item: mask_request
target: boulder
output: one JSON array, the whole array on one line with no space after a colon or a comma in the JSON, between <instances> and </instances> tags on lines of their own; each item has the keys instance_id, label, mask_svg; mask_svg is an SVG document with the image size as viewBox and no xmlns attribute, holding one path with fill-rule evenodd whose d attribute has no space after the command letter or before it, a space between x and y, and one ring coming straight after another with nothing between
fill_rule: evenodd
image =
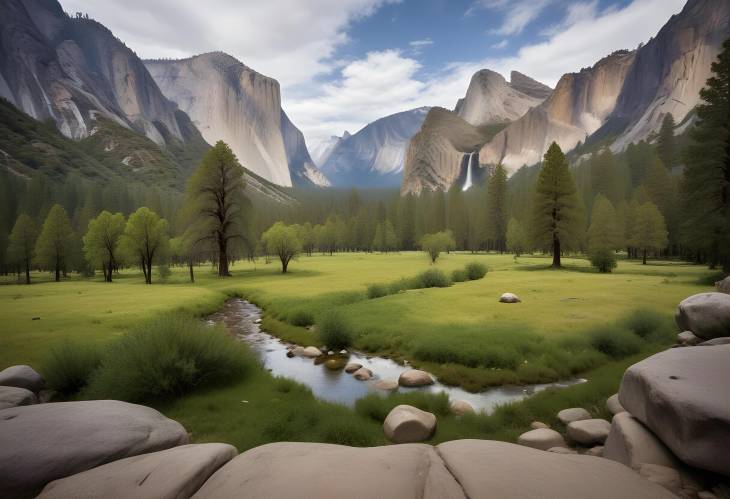
<instances>
[{"instance_id":1,"label":"boulder","mask_svg":"<svg viewBox=\"0 0 730 499\"><path fill-rule=\"evenodd\" d=\"M467 413L475 413L473 406L468 402L464 400L455 400L450 403L450 409L452 413L458 416L463 415Z\"/></svg>"},{"instance_id":2,"label":"boulder","mask_svg":"<svg viewBox=\"0 0 730 499\"><path fill-rule=\"evenodd\" d=\"M571 422L567 425L567 435L570 440L582 445L587 446L604 443L608 435L611 428L611 423L603 419L589 419Z\"/></svg>"},{"instance_id":3,"label":"boulder","mask_svg":"<svg viewBox=\"0 0 730 499\"><path fill-rule=\"evenodd\" d=\"M38 400L35 394L31 391L24 388L5 386L0 386L0 410L19 406L37 404Z\"/></svg>"},{"instance_id":4,"label":"boulder","mask_svg":"<svg viewBox=\"0 0 730 499\"><path fill-rule=\"evenodd\" d=\"M567 447L566 442L561 434L554 430L546 428L541 428L526 432L519 436L517 443L520 445L541 450L547 450L554 447Z\"/></svg>"},{"instance_id":5,"label":"boulder","mask_svg":"<svg viewBox=\"0 0 730 499\"><path fill-rule=\"evenodd\" d=\"M623 377L619 392L620 402L630 413L645 425L680 459L691 466L730 476L730 459L718 458L727 455L727 444L730 440L730 390L727 383L730 378L730 344L711 347L690 347L667 350L654 355L628 368Z\"/></svg>"},{"instance_id":6,"label":"boulder","mask_svg":"<svg viewBox=\"0 0 730 499\"><path fill-rule=\"evenodd\" d=\"M681 346L692 346L696 345L702 341L702 339L696 336L690 331L683 331L677 335L677 343Z\"/></svg>"},{"instance_id":7,"label":"boulder","mask_svg":"<svg viewBox=\"0 0 730 499\"><path fill-rule=\"evenodd\" d=\"M466 499L462 490L432 446L420 444L396 445L366 448L357 448L330 444L281 442L260 446L241 454L217 471L194 496L195 499L229 499L245 497L261 499L349 498L368 499Z\"/></svg>"},{"instance_id":8,"label":"boulder","mask_svg":"<svg viewBox=\"0 0 730 499\"><path fill-rule=\"evenodd\" d=\"M308 346L301 351L301 356L312 358L314 358L319 357L323 355L322 351L316 347L312 346Z\"/></svg>"},{"instance_id":9,"label":"boulder","mask_svg":"<svg viewBox=\"0 0 730 499\"><path fill-rule=\"evenodd\" d=\"M398 389L398 381L391 379L383 379L376 382L374 386L378 389L386 391L392 391Z\"/></svg>"},{"instance_id":10,"label":"boulder","mask_svg":"<svg viewBox=\"0 0 730 499\"><path fill-rule=\"evenodd\" d=\"M542 422L538 421L533 421L530 426L532 430L533 429L550 428L550 426Z\"/></svg>"},{"instance_id":11,"label":"boulder","mask_svg":"<svg viewBox=\"0 0 730 499\"><path fill-rule=\"evenodd\" d=\"M713 292L696 294L685 299L679 304L675 316L676 323L682 331L690 331L698 337L707 340L719 337L730 336L730 294Z\"/></svg>"},{"instance_id":12,"label":"boulder","mask_svg":"<svg viewBox=\"0 0 730 499\"><path fill-rule=\"evenodd\" d=\"M648 480L661 486L675 494L679 494L682 484L680 473L676 469L669 467L653 464L641 464L638 470L639 474Z\"/></svg>"},{"instance_id":13,"label":"boulder","mask_svg":"<svg viewBox=\"0 0 730 499\"><path fill-rule=\"evenodd\" d=\"M437 419L435 415L412 406L406 405L399 405L392 409L386 418L383 424L383 429L386 436L389 440L395 443L408 443L424 441L430 438L433 434L436 428Z\"/></svg>"},{"instance_id":14,"label":"boulder","mask_svg":"<svg viewBox=\"0 0 730 499\"><path fill-rule=\"evenodd\" d=\"M618 394L614 394L606 400L606 407L609 412L613 415L626 411L619 401Z\"/></svg>"},{"instance_id":15,"label":"boulder","mask_svg":"<svg viewBox=\"0 0 730 499\"><path fill-rule=\"evenodd\" d=\"M28 365L15 365L7 368L0 372L0 386L9 386L23 388L36 393L43 389L45 383L41 375Z\"/></svg>"},{"instance_id":16,"label":"boulder","mask_svg":"<svg viewBox=\"0 0 730 499\"><path fill-rule=\"evenodd\" d=\"M372 371L364 367L361 367L361 368L354 372L353 375L354 378L361 381L365 381L371 379L372 375Z\"/></svg>"},{"instance_id":17,"label":"boulder","mask_svg":"<svg viewBox=\"0 0 730 499\"><path fill-rule=\"evenodd\" d=\"M237 450L231 445L216 443L185 445L165 450L122 459L49 483L38 497L44 499L92 499L102 497L106 499L122 499L134 497L136 499L166 499L187 498L197 491L214 472L237 455Z\"/></svg>"},{"instance_id":18,"label":"boulder","mask_svg":"<svg viewBox=\"0 0 730 499\"><path fill-rule=\"evenodd\" d=\"M331 357L324 362L324 366L328 369L333 370L340 370L344 368L346 363L346 359L342 357Z\"/></svg>"},{"instance_id":19,"label":"boulder","mask_svg":"<svg viewBox=\"0 0 730 499\"><path fill-rule=\"evenodd\" d=\"M499 302L504 303L520 303L521 299L516 295L512 293L506 292L508 293L503 293L500 297Z\"/></svg>"},{"instance_id":20,"label":"boulder","mask_svg":"<svg viewBox=\"0 0 730 499\"><path fill-rule=\"evenodd\" d=\"M698 344L698 346L711 346L726 345L730 344L730 337L719 337L721 338L717 338L710 340L708 340Z\"/></svg>"},{"instance_id":21,"label":"boulder","mask_svg":"<svg viewBox=\"0 0 730 499\"><path fill-rule=\"evenodd\" d=\"M297 357L304 356L304 351L305 351L304 347L298 346L296 346L292 348L287 352L287 356L292 357Z\"/></svg>"},{"instance_id":22,"label":"boulder","mask_svg":"<svg viewBox=\"0 0 730 499\"><path fill-rule=\"evenodd\" d=\"M721 293L723 293L730 294L730 276L728 276L723 279L714 283L717 291Z\"/></svg>"},{"instance_id":23,"label":"boulder","mask_svg":"<svg viewBox=\"0 0 730 499\"><path fill-rule=\"evenodd\" d=\"M609 434L604 447L603 457L619 462L636 470L643 464L653 464L675 468L679 463L668 448L650 431L628 412L623 412L614 416Z\"/></svg>"},{"instance_id":24,"label":"boulder","mask_svg":"<svg viewBox=\"0 0 730 499\"><path fill-rule=\"evenodd\" d=\"M419 387L433 384L434 380L430 374L421 370L412 369L402 373L398 378L399 385L406 387Z\"/></svg>"},{"instance_id":25,"label":"boulder","mask_svg":"<svg viewBox=\"0 0 730 499\"><path fill-rule=\"evenodd\" d=\"M467 497L478 498L522 499L527 498L580 498L603 499L628 498L677 499L672 494L622 465L603 459L595 459L577 455L566 455L540 451L504 442L477 440L455 440L438 445L437 450L448 468L462 487Z\"/></svg>"},{"instance_id":26,"label":"boulder","mask_svg":"<svg viewBox=\"0 0 730 499\"><path fill-rule=\"evenodd\" d=\"M590 413L586 410L582 408L568 408L560 411L557 415L558 419L566 426L571 423L577 421L591 419Z\"/></svg>"},{"instance_id":27,"label":"boulder","mask_svg":"<svg viewBox=\"0 0 730 499\"><path fill-rule=\"evenodd\" d=\"M361 364L357 363L348 363L345 367L344 369L346 373L350 373L351 374L359 370L359 369L363 367Z\"/></svg>"},{"instance_id":28,"label":"boulder","mask_svg":"<svg viewBox=\"0 0 730 499\"><path fill-rule=\"evenodd\" d=\"M169 448L188 443L188 434L180 424L165 417L156 410L144 406L109 400L41 404L5 409L0 412L0 497L34 497L50 481L72 475L118 459Z\"/></svg>"}]
</instances>

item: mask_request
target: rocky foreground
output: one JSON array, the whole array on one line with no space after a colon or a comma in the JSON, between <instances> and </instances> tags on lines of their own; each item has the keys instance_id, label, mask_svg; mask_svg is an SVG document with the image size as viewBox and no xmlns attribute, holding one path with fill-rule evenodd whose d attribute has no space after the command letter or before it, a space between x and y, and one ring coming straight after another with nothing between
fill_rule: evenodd
<instances>
[{"instance_id":1,"label":"rocky foreground","mask_svg":"<svg viewBox=\"0 0 730 499\"><path fill-rule=\"evenodd\" d=\"M415 442L366 449L326 444L281 442L257 447L241 454L230 444L189 444L189 436L183 426L148 407L111 400L46 403L42 377L28 366L14 366L0 372L0 497L85 498L306 498L312 497L405 498L523 498L527 497L656 498L687 497L705 499L730 497L730 348L730 294L704 293L681 302L676 319L681 328L677 346L636 363L626 371L618 393L606 402L613 421L593 418L584 408L568 408L558 413L565 435L539 422L519 438L519 444L480 440L459 440L432 446ZM386 419L383 431L394 442L413 442L430 438L437 424L435 416L410 406L397 406Z\"/></svg>"}]
</instances>

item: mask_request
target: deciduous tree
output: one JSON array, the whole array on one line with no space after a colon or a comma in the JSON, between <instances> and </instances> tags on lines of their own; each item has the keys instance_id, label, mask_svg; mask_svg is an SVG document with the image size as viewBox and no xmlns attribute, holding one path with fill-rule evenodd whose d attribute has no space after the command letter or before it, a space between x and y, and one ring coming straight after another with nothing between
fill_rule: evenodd
<instances>
[{"instance_id":1,"label":"deciduous tree","mask_svg":"<svg viewBox=\"0 0 730 499\"><path fill-rule=\"evenodd\" d=\"M35 254L36 260L40 266L54 271L56 282L60 281L62 271L65 271L67 260L73 240L73 232L71 224L65 209L61 205L57 204L52 206L45 220L40 234L36 242Z\"/></svg>"},{"instance_id":2,"label":"deciduous tree","mask_svg":"<svg viewBox=\"0 0 730 499\"><path fill-rule=\"evenodd\" d=\"M301 242L297 235L296 227L286 225L282 222L277 222L262 235L262 240L266 247L268 253L274 254L278 256L280 260L282 268L282 273L286 273L291 260L301 252L302 248Z\"/></svg>"},{"instance_id":3,"label":"deciduous tree","mask_svg":"<svg viewBox=\"0 0 730 499\"><path fill-rule=\"evenodd\" d=\"M124 216L120 213L113 214L107 211L102 211L96 218L91 220L89 223L87 232L83 239L83 249L86 260L92 265L101 265L106 282L112 282L112 274L117 265L117 258L118 248L120 241L125 229L125 221Z\"/></svg>"},{"instance_id":4,"label":"deciduous tree","mask_svg":"<svg viewBox=\"0 0 730 499\"><path fill-rule=\"evenodd\" d=\"M32 218L25 214L21 214L16 221L9 238L8 256L11 262L21 266L25 272L25 276L26 284L30 284L30 269L36 240L38 236L38 227Z\"/></svg>"},{"instance_id":5,"label":"deciduous tree","mask_svg":"<svg viewBox=\"0 0 730 499\"><path fill-rule=\"evenodd\" d=\"M146 284L152 284L151 272L153 263L162 257L169 243L167 228L167 222L147 207L142 207L129 216L122 240L122 244L127 254L131 260L138 263L142 267Z\"/></svg>"}]
</instances>

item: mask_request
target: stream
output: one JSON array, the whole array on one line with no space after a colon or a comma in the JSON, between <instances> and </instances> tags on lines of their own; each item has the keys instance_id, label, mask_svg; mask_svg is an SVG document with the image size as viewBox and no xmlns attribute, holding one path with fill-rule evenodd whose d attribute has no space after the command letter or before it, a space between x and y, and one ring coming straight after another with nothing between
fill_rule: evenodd
<instances>
[{"instance_id":1,"label":"stream","mask_svg":"<svg viewBox=\"0 0 730 499\"><path fill-rule=\"evenodd\" d=\"M261 330L260 323L262 309L244 299L231 299L226 302L222 309L208 318L208 323L223 323L236 338L247 343L259 357L264 367L274 375L290 378L309 387L317 398L353 407L357 400L370 393L388 394L373 385L381 379L398 379L399 375L411 367L398 364L390 359L348 352L348 361L362 364L373 372L373 379L366 381L359 381L343 370L331 370L317 359L286 356L292 345ZM491 388L478 393L470 393L458 387L445 386L437 381L431 386L415 388L398 387L398 391L404 392L417 390L436 393L446 392L451 400L466 400L479 412L491 413L498 405L518 401L548 388L562 388L585 382L585 379L571 379L559 382L519 386L503 386Z\"/></svg>"}]
</instances>

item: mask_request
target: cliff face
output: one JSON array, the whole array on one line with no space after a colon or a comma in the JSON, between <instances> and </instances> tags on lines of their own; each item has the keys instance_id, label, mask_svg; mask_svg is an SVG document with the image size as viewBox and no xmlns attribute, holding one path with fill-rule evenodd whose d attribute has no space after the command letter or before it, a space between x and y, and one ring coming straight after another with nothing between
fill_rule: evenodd
<instances>
[{"instance_id":1,"label":"cliff face","mask_svg":"<svg viewBox=\"0 0 730 499\"><path fill-rule=\"evenodd\" d=\"M480 163L485 164L496 164L500 162L513 171L525 164L531 164L539 161L549 145L554 141L565 151L572 149L575 145L600 128L613 109L635 56L633 52L622 51L613 54L601 60L592 67L564 75L558 83L553 93L540 105L529 110L525 115L508 126L483 147L480 152Z\"/></svg>"},{"instance_id":2,"label":"cliff face","mask_svg":"<svg viewBox=\"0 0 730 499\"><path fill-rule=\"evenodd\" d=\"M314 185L320 187L325 187L330 185L329 181L318 168L311 158L302 133L297 127L293 125L284 111L282 109L281 114L281 131L288 162L289 171L294 185L305 186Z\"/></svg>"},{"instance_id":3,"label":"cliff face","mask_svg":"<svg viewBox=\"0 0 730 499\"><path fill-rule=\"evenodd\" d=\"M370 123L354 135L346 134L332 145L330 150L322 150L327 159L320 164L323 172L332 182L336 186L379 187L400 185L404 164L404 158L409 141L421 126L430 108L423 107L391 115Z\"/></svg>"},{"instance_id":4,"label":"cliff face","mask_svg":"<svg viewBox=\"0 0 730 499\"><path fill-rule=\"evenodd\" d=\"M52 119L65 136L76 139L85 138L91 134L98 114L146 136L158 144L164 144L172 139L185 140L188 134L196 135L175 105L164 97L138 57L101 24L89 19L67 17L56 0L4 0L0 5L0 95L34 118L41 120Z\"/></svg>"}]
</instances>

